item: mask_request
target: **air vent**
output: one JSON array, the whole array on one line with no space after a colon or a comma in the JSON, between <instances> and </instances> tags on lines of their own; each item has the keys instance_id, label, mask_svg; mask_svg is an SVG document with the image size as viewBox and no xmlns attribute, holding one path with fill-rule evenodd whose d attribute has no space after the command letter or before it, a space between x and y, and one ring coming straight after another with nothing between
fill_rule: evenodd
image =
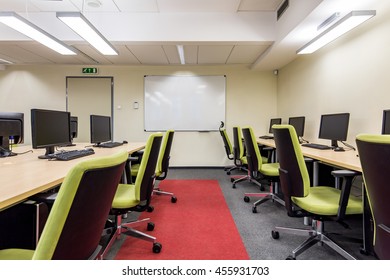
<instances>
[{"instance_id":1,"label":"air vent","mask_svg":"<svg viewBox=\"0 0 390 280\"><path fill-rule=\"evenodd\" d=\"M280 6L277 11L277 20L279 20L279 19L282 15L287 9L289 6L289 0L285 0Z\"/></svg>"}]
</instances>

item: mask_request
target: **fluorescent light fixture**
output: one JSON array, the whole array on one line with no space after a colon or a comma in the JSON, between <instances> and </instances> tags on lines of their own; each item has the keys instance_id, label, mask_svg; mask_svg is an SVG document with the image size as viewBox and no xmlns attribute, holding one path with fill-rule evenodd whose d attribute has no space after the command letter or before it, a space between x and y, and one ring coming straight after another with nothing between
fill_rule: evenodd
<instances>
[{"instance_id":1,"label":"fluorescent light fixture","mask_svg":"<svg viewBox=\"0 0 390 280\"><path fill-rule=\"evenodd\" d=\"M375 16L376 12L375 10L368 10L366 11L352 11L315 38L298 50L296 54L309 54L314 52L337 38L347 32L374 16Z\"/></svg>"},{"instance_id":2,"label":"fluorescent light fixture","mask_svg":"<svg viewBox=\"0 0 390 280\"><path fill-rule=\"evenodd\" d=\"M48 33L37 26L33 24L17 14L13 12L0 12L0 22L10 27L32 39L46 46L63 55L76 55L76 52L68 46Z\"/></svg>"},{"instance_id":3,"label":"fluorescent light fixture","mask_svg":"<svg viewBox=\"0 0 390 280\"><path fill-rule=\"evenodd\" d=\"M14 63L7 60L0 58L0 65L3 64L12 64Z\"/></svg>"},{"instance_id":4,"label":"fluorescent light fixture","mask_svg":"<svg viewBox=\"0 0 390 280\"><path fill-rule=\"evenodd\" d=\"M67 25L75 32L78 34L88 42L95 48L104 55L118 55L118 53L115 49L110 43L80 12L57 12L56 16Z\"/></svg>"},{"instance_id":5,"label":"fluorescent light fixture","mask_svg":"<svg viewBox=\"0 0 390 280\"><path fill-rule=\"evenodd\" d=\"M183 64L184 66L185 62L184 51L183 45L177 45L177 48L181 64Z\"/></svg>"}]
</instances>

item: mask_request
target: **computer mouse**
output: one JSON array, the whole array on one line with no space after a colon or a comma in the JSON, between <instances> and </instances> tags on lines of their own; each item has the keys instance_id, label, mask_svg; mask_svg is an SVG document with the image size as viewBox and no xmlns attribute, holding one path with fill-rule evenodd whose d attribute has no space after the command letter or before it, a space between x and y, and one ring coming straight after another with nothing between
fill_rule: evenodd
<instances>
[{"instance_id":1,"label":"computer mouse","mask_svg":"<svg viewBox=\"0 0 390 280\"><path fill-rule=\"evenodd\" d=\"M342 152L346 150L345 149L341 147L338 147L334 148L334 151L338 152Z\"/></svg>"},{"instance_id":2,"label":"computer mouse","mask_svg":"<svg viewBox=\"0 0 390 280\"><path fill-rule=\"evenodd\" d=\"M127 144L129 142L125 140L124 139L123 144Z\"/></svg>"}]
</instances>

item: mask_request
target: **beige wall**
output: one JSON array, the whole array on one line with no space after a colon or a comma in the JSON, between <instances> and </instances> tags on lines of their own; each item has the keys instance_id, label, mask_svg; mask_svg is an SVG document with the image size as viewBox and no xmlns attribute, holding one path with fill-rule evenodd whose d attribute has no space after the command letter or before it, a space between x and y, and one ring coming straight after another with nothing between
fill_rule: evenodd
<instances>
[{"instance_id":1,"label":"beige wall","mask_svg":"<svg viewBox=\"0 0 390 280\"><path fill-rule=\"evenodd\" d=\"M319 123L321 114L339 112L350 112L351 116L349 130L348 143L355 146L355 138L358 133L381 133L382 111L390 108L390 36L387 36L390 32L390 1L381 1L383 6L372 19L320 50L313 54L300 57L279 71L278 82L278 112L286 122L289 116L306 115L306 127L305 138L314 142L330 144L329 140L318 140Z\"/></svg>"},{"instance_id":2,"label":"beige wall","mask_svg":"<svg viewBox=\"0 0 390 280\"><path fill-rule=\"evenodd\" d=\"M276 115L276 77L270 72L251 71L248 66L208 66L202 67L194 66L166 67L141 66L137 67L121 66L99 66L99 76L114 76L114 141L143 141L147 139L148 133L144 132L143 121L143 75L227 75L226 110L226 125L230 136L232 137L232 125L242 126L251 125L258 134L265 134L268 128L269 118ZM32 107L60 110L66 110L66 76L81 76L81 66L8 66L5 71L0 71L0 111L16 111L25 113L25 143L31 145L30 111ZM223 166L229 163L226 158L221 137L218 132L176 132L170 161L172 166ZM136 101L140 103L139 109L133 109L133 104ZM88 103L84 106L88 110Z\"/></svg>"}]
</instances>

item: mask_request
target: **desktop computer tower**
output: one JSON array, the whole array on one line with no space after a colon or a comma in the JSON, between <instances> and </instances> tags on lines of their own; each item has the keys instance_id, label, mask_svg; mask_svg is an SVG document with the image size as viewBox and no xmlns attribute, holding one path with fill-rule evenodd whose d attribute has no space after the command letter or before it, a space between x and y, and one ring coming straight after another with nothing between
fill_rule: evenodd
<instances>
[{"instance_id":1,"label":"desktop computer tower","mask_svg":"<svg viewBox=\"0 0 390 280\"><path fill-rule=\"evenodd\" d=\"M0 249L11 248L35 249L47 219L49 211L48 212L48 207L45 203L28 200L22 203L15 205L0 212Z\"/></svg>"}]
</instances>

